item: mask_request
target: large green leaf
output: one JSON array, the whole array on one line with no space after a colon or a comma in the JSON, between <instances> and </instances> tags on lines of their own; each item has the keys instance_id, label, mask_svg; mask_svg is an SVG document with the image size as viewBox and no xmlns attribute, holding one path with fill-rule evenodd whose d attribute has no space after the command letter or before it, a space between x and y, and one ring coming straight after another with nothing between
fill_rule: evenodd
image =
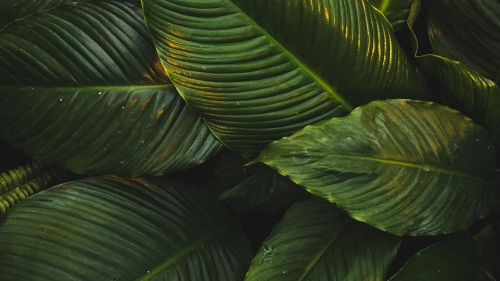
<instances>
[{"instance_id":1,"label":"large green leaf","mask_svg":"<svg viewBox=\"0 0 500 281\"><path fill-rule=\"evenodd\" d=\"M475 123L481 125L488 132L493 143L497 150L500 146L500 89L495 83L459 62L446 58L433 55L427 55L416 58L428 80L429 87L437 93L441 98L445 105L458 110L463 114L473 119Z\"/></svg>"},{"instance_id":2,"label":"large green leaf","mask_svg":"<svg viewBox=\"0 0 500 281\"><path fill-rule=\"evenodd\" d=\"M480 257L477 245L471 238L454 236L449 238L444 241L429 247L421 251L411 258L407 263L390 281L427 281L431 280L448 281L494 281L495 279L488 276L488 274L484 271L480 262Z\"/></svg>"},{"instance_id":3,"label":"large green leaf","mask_svg":"<svg viewBox=\"0 0 500 281\"><path fill-rule=\"evenodd\" d=\"M246 277L245 281L287 280L338 281L381 280L385 277L388 268L395 256L402 238L381 231L352 219L329 202L316 197L293 205L273 230L272 235L268 237L254 259Z\"/></svg>"},{"instance_id":4,"label":"large green leaf","mask_svg":"<svg viewBox=\"0 0 500 281\"><path fill-rule=\"evenodd\" d=\"M219 199L230 205L234 209L239 212L246 211L266 211L273 212L277 211L281 208L307 196L308 194L304 189L278 173L274 170L263 164L244 167L248 161L238 154L231 151L225 151L219 158L215 166L214 172L204 184L210 188L219 195Z\"/></svg>"},{"instance_id":5,"label":"large green leaf","mask_svg":"<svg viewBox=\"0 0 500 281\"><path fill-rule=\"evenodd\" d=\"M500 2L497 0L432 0L428 17L428 31L434 52L439 55L447 57L461 62L498 84L500 80L500 41Z\"/></svg>"},{"instance_id":6,"label":"large green leaf","mask_svg":"<svg viewBox=\"0 0 500 281\"><path fill-rule=\"evenodd\" d=\"M201 114L214 134L226 145L246 157L255 156L270 142L292 133L309 124L346 114L355 107L372 100L399 97L427 99L423 79L398 45L390 25L380 12L364 0L263 1L255 0L142 0L147 27L150 31L163 64L170 78L189 105Z\"/></svg>"},{"instance_id":7,"label":"large green leaf","mask_svg":"<svg viewBox=\"0 0 500 281\"><path fill-rule=\"evenodd\" d=\"M255 161L262 161L306 188L310 192L336 203L354 218L368 223L382 230L401 235L432 235L451 232L468 227L473 220L488 215L494 200L495 189L490 180L494 172L494 148L483 129L458 112L434 103L408 100L375 101L356 109L348 117L331 119L316 125L309 126L293 135L274 142L265 149Z\"/></svg>"},{"instance_id":8,"label":"large green leaf","mask_svg":"<svg viewBox=\"0 0 500 281\"><path fill-rule=\"evenodd\" d=\"M412 4L415 0L370 0L368 1L383 14L391 24L394 30L397 31L405 26L409 15L410 15L410 11Z\"/></svg>"},{"instance_id":9,"label":"large green leaf","mask_svg":"<svg viewBox=\"0 0 500 281\"><path fill-rule=\"evenodd\" d=\"M111 173L131 176L146 175L160 175L199 164L214 154L222 146L209 131L200 116L188 108L164 74L144 23L138 6L128 2L100 1L65 5L30 16L11 24L0 32L0 137L16 148L22 150L35 159L50 163L56 163L79 173Z\"/></svg>"},{"instance_id":10,"label":"large green leaf","mask_svg":"<svg viewBox=\"0 0 500 281\"><path fill-rule=\"evenodd\" d=\"M53 187L22 202L0 221L0 280L169 280L197 281L230 280L242 280L252 257L248 241L235 219L217 198L204 189L164 179L128 179L111 176L98 178L90 178Z\"/></svg>"}]
</instances>

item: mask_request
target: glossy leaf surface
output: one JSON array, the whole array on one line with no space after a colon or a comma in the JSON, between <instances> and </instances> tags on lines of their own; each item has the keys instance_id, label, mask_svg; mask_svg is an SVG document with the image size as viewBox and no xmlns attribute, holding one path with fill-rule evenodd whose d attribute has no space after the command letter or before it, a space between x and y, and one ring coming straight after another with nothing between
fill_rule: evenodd
<instances>
[{"instance_id":1,"label":"glossy leaf surface","mask_svg":"<svg viewBox=\"0 0 500 281\"><path fill-rule=\"evenodd\" d=\"M35 159L50 163L56 163L79 173L110 173L130 176L147 175L160 175L196 165L211 157L222 145L211 134L199 115L190 110L179 96L161 68L160 63L146 29L138 6L128 2L102 1L98 2L81 2L38 13L13 23L0 32L0 137L17 149L22 150Z\"/></svg>"},{"instance_id":2,"label":"glossy leaf surface","mask_svg":"<svg viewBox=\"0 0 500 281\"><path fill-rule=\"evenodd\" d=\"M352 219L346 214L327 201L316 197L293 205L273 230L272 235L266 240L254 259L245 279L246 281L289 280L313 281L318 280L328 281L339 280L347 281L370 280L382 280L385 276L388 268L395 256L400 243L401 238L381 231Z\"/></svg>"},{"instance_id":3,"label":"glossy leaf surface","mask_svg":"<svg viewBox=\"0 0 500 281\"><path fill-rule=\"evenodd\" d=\"M475 123L481 125L488 133L497 150L500 146L500 88L490 80L459 62L434 55L427 55L416 58L428 80L429 87L435 91L446 105L459 111L463 114L473 119Z\"/></svg>"},{"instance_id":4,"label":"glossy leaf surface","mask_svg":"<svg viewBox=\"0 0 500 281\"><path fill-rule=\"evenodd\" d=\"M490 180L494 171L494 149L485 131L470 119L451 109L434 103L406 100L376 101L356 109L347 117L333 119L307 127L293 135L274 142L266 148L256 160L265 163L304 187L312 193L336 203L356 220L363 221L385 231L401 235L432 235L451 232L468 227L472 221L489 213L495 196L495 189Z\"/></svg>"},{"instance_id":5,"label":"glossy leaf surface","mask_svg":"<svg viewBox=\"0 0 500 281\"><path fill-rule=\"evenodd\" d=\"M496 279L490 278L483 269L479 261L480 257L477 245L471 238L465 237L451 237L442 242L431 246L421 251L411 258L403 268L393 277L388 281L426 281L430 280L449 281L482 281L492 281Z\"/></svg>"},{"instance_id":6,"label":"glossy leaf surface","mask_svg":"<svg viewBox=\"0 0 500 281\"><path fill-rule=\"evenodd\" d=\"M259 165L245 166L248 161L238 154L232 151L228 151L222 154L216 164L214 174L207 180L206 185L216 192L219 196L219 199L230 205L235 210L239 212L248 211L263 211L276 212L281 208L307 196L308 194L304 189L278 173L271 168L263 164Z\"/></svg>"},{"instance_id":7,"label":"glossy leaf surface","mask_svg":"<svg viewBox=\"0 0 500 281\"><path fill-rule=\"evenodd\" d=\"M246 157L254 157L270 142L292 133L309 124L346 114L356 106L377 99L404 97L419 99L427 99L423 79L406 57L394 37L392 27L380 13L364 0L269 1L187 0L142 0L146 21L165 69L180 93L191 107L201 114L214 134L226 145Z\"/></svg>"},{"instance_id":8,"label":"glossy leaf surface","mask_svg":"<svg viewBox=\"0 0 500 281\"><path fill-rule=\"evenodd\" d=\"M500 80L500 40L500 2L496 0L436 0L431 2L428 19L428 30L434 53L463 63L498 84Z\"/></svg>"},{"instance_id":9,"label":"glossy leaf surface","mask_svg":"<svg viewBox=\"0 0 500 281\"><path fill-rule=\"evenodd\" d=\"M238 222L216 198L204 189L164 179L128 179L111 176L90 178L56 186L28 199L20 204L0 221L0 280L181 280L185 281L242 280L250 262L251 256L248 240L239 227Z\"/></svg>"},{"instance_id":10,"label":"glossy leaf surface","mask_svg":"<svg viewBox=\"0 0 500 281\"><path fill-rule=\"evenodd\" d=\"M400 29L405 26L409 15L412 4L415 0L369 0L372 4L376 8L384 15L391 24L394 30L396 31Z\"/></svg>"}]
</instances>

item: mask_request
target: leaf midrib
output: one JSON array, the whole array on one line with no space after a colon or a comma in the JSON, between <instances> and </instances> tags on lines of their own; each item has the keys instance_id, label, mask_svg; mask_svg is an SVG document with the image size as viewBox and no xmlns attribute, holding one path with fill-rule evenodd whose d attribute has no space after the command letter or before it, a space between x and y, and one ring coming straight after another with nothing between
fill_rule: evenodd
<instances>
[{"instance_id":1,"label":"leaf midrib","mask_svg":"<svg viewBox=\"0 0 500 281\"><path fill-rule=\"evenodd\" d=\"M168 268L173 265L181 259L187 256L192 252L202 247L206 243L212 240L219 235L234 225L234 224L240 219L236 218L231 220L209 232L191 241L185 246L181 248L176 251L171 255L163 260L156 266L150 270L144 275L136 278L135 281L143 281L150 280L158 275L163 273Z\"/></svg>"},{"instance_id":2,"label":"leaf midrib","mask_svg":"<svg viewBox=\"0 0 500 281\"><path fill-rule=\"evenodd\" d=\"M355 108L346 100L331 86L320 76L301 61L293 54L287 49L265 30L242 10L235 4L231 0L227 0L234 8L250 22L253 23L253 27L257 29L270 41L271 45L273 45L279 49L293 62L298 65L299 69L303 70L315 81L331 96L345 108L350 112Z\"/></svg>"}]
</instances>

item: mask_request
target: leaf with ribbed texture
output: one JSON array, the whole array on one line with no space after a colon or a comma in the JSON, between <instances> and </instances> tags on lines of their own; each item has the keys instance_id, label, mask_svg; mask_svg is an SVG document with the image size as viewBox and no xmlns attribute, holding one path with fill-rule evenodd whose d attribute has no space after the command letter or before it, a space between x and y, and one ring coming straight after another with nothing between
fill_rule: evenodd
<instances>
[{"instance_id":1,"label":"leaf with ribbed texture","mask_svg":"<svg viewBox=\"0 0 500 281\"><path fill-rule=\"evenodd\" d=\"M235 210L239 212L248 211L266 211L273 212L277 211L282 207L290 204L307 196L308 194L304 189L278 173L269 167L263 164L246 167L247 160L238 154L232 151L225 151L219 158L215 166L214 173L207 180L204 185L212 189L219 197L219 199L230 205Z\"/></svg>"},{"instance_id":2,"label":"leaf with ribbed texture","mask_svg":"<svg viewBox=\"0 0 500 281\"><path fill-rule=\"evenodd\" d=\"M450 59L433 55L427 55L416 58L428 80L429 86L434 92L440 96L445 105L458 110L463 114L473 119L475 123L480 125L485 128L497 150L500 146L500 89L495 83L461 63Z\"/></svg>"},{"instance_id":3,"label":"leaf with ribbed texture","mask_svg":"<svg viewBox=\"0 0 500 281\"><path fill-rule=\"evenodd\" d=\"M0 29L4 28L8 24L14 20L24 17L36 12L46 9L52 8L64 4L79 1L77 0L5 0L1 2L2 8L0 11Z\"/></svg>"},{"instance_id":4,"label":"leaf with ribbed texture","mask_svg":"<svg viewBox=\"0 0 500 281\"><path fill-rule=\"evenodd\" d=\"M415 0L369 0L370 3L381 12L382 12L387 19L391 24L394 30L397 31L405 26L409 15L410 15L410 11L412 4Z\"/></svg>"},{"instance_id":5,"label":"leaf with ribbed texture","mask_svg":"<svg viewBox=\"0 0 500 281\"><path fill-rule=\"evenodd\" d=\"M464 229L476 219L489 214L495 195L495 188L491 181L494 171L494 149L484 129L456 111L435 103L406 100L375 101L356 109L347 117L333 119L307 127L291 136L275 142L268 146L255 161L264 162L314 194L336 203L356 220L366 222L382 230L401 235L434 235Z\"/></svg>"},{"instance_id":6,"label":"leaf with ribbed texture","mask_svg":"<svg viewBox=\"0 0 500 281\"><path fill-rule=\"evenodd\" d=\"M189 109L165 76L142 18L139 6L128 2L100 1L96 2L80 2L37 13L11 24L0 32L0 111L0 137L14 147L23 151L35 159L50 163L56 163L79 173L110 173L130 176L149 175L160 175L197 165L212 156L222 145L210 132L199 115Z\"/></svg>"},{"instance_id":7,"label":"leaf with ribbed texture","mask_svg":"<svg viewBox=\"0 0 500 281\"><path fill-rule=\"evenodd\" d=\"M382 280L385 276L388 268L397 253L401 238L378 230L366 224L355 221L343 212L337 209L335 205L317 197L293 204L283 218L273 229L272 235L268 237L254 259L245 279L247 281L288 280L335 281Z\"/></svg>"},{"instance_id":8,"label":"leaf with ribbed texture","mask_svg":"<svg viewBox=\"0 0 500 281\"><path fill-rule=\"evenodd\" d=\"M212 195L205 189L163 179L127 179L114 176L98 177L71 182L51 188L24 201L3 218L0 222L0 280L142 280L225 281L242 280L251 260L251 253L248 241L236 220L217 198Z\"/></svg>"},{"instance_id":9,"label":"leaf with ribbed texture","mask_svg":"<svg viewBox=\"0 0 500 281\"><path fill-rule=\"evenodd\" d=\"M431 280L448 281L494 281L494 278L490 278L483 269L481 264L479 251L477 245L471 238L465 237L454 237L449 238L444 241L429 247L421 251L411 258L401 270L393 277L388 280L393 281L427 281Z\"/></svg>"},{"instance_id":10,"label":"leaf with ribbed texture","mask_svg":"<svg viewBox=\"0 0 500 281\"><path fill-rule=\"evenodd\" d=\"M434 53L443 56L459 61L483 75L498 84L500 80L500 41L500 2L497 0L432 0L428 16L428 31Z\"/></svg>"},{"instance_id":11,"label":"leaf with ribbed texture","mask_svg":"<svg viewBox=\"0 0 500 281\"><path fill-rule=\"evenodd\" d=\"M262 1L256 0L142 0L147 25L166 71L173 83L190 106L201 114L214 134L227 146L247 157L254 157L270 142L292 133L309 124L346 114L356 106L373 100L400 97L427 99L424 80L407 58L394 37L392 28L383 15L365 0Z\"/></svg>"}]
</instances>

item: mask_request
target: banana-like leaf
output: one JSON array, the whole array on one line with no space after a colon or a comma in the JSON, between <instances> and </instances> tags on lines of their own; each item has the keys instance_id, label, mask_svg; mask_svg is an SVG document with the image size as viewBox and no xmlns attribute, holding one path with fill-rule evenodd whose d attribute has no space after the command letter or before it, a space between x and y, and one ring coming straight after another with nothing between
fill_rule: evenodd
<instances>
[{"instance_id":1,"label":"banana-like leaf","mask_svg":"<svg viewBox=\"0 0 500 281\"><path fill-rule=\"evenodd\" d=\"M391 24L395 32L405 26L409 15L410 15L410 11L412 4L415 0L369 0L369 2L383 14Z\"/></svg>"},{"instance_id":2,"label":"banana-like leaf","mask_svg":"<svg viewBox=\"0 0 500 281\"><path fill-rule=\"evenodd\" d=\"M0 280L121 280L181 280L185 281L242 280L251 260L249 244L236 219L232 217L226 207L205 189L163 179L129 179L112 176L106 176L71 182L51 188L24 201L4 217L0 222Z\"/></svg>"},{"instance_id":3,"label":"banana-like leaf","mask_svg":"<svg viewBox=\"0 0 500 281\"><path fill-rule=\"evenodd\" d=\"M427 281L431 280L448 281L494 281L495 279L491 277L484 271L480 262L480 257L477 245L471 238L453 236L440 243L431 246L421 251L411 258L407 263L396 275L389 279L389 281Z\"/></svg>"},{"instance_id":4,"label":"banana-like leaf","mask_svg":"<svg viewBox=\"0 0 500 281\"><path fill-rule=\"evenodd\" d=\"M255 0L142 0L146 22L164 67L173 83L190 106L201 114L214 134L227 146L247 157L254 157L270 142L297 131L306 125L346 114L355 107L373 100L400 97L427 99L424 80L421 75L407 58L395 39L392 28L383 15L365 0L262 1Z\"/></svg>"},{"instance_id":5,"label":"banana-like leaf","mask_svg":"<svg viewBox=\"0 0 500 281\"><path fill-rule=\"evenodd\" d=\"M450 59L434 55L427 55L416 58L428 80L429 87L437 93L441 98L445 105L458 110L463 114L473 119L475 123L481 125L488 133L496 149L500 148L500 89L495 83L461 63Z\"/></svg>"},{"instance_id":6,"label":"banana-like leaf","mask_svg":"<svg viewBox=\"0 0 500 281\"><path fill-rule=\"evenodd\" d=\"M334 281L338 280L347 281L371 280L375 281L384 279L388 268L395 256L401 241L400 237L383 232L363 223L357 222L341 211L333 204L323 199L315 197L306 201L295 203L273 230L272 235L268 237L254 259L245 279L246 281L287 280Z\"/></svg>"},{"instance_id":7,"label":"banana-like leaf","mask_svg":"<svg viewBox=\"0 0 500 281\"><path fill-rule=\"evenodd\" d=\"M218 159L213 176L208 179L205 185L211 188L219 195L219 199L230 205L235 210L239 212L248 211L266 211L273 212L277 211L282 207L306 197L308 194L304 189L278 173L266 165L253 165L245 168L245 165L248 161L238 154L231 151L227 151Z\"/></svg>"},{"instance_id":8,"label":"banana-like leaf","mask_svg":"<svg viewBox=\"0 0 500 281\"><path fill-rule=\"evenodd\" d=\"M495 188L491 181L494 171L494 149L484 129L456 111L435 103L406 100L375 101L356 109L347 117L333 119L307 127L293 135L274 142L265 149L255 161L264 162L314 194L336 203L356 220L366 222L382 230L401 235L433 235L451 232L468 227L472 221L489 213L495 197Z\"/></svg>"},{"instance_id":9,"label":"banana-like leaf","mask_svg":"<svg viewBox=\"0 0 500 281\"><path fill-rule=\"evenodd\" d=\"M500 83L500 39L500 2L497 0L432 0L428 17L428 31L434 53L443 56L459 61L490 79L496 83Z\"/></svg>"},{"instance_id":10,"label":"banana-like leaf","mask_svg":"<svg viewBox=\"0 0 500 281\"><path fill-rule=\"evenodd\" d=\"M30 164L0 174L0 217L4 216L6 212L17 204L38 192L43 190L48 187L53 185L54 181L60 180L63 170L59 167L52 165L48 165L35 161Z\"/></svg>"},{"instance_id":11,"label":"banana-like leaf","mask_svg":"<svg viewBox=\"0 0 500 281\"><path fill-rule=\"evenodd\" d=\"M101 1L97 2L81 2L38 13L12 23L0 32L0 137L17 149L24 151L33 158L48 163L56 163L78 173L110 173L130 176L149 175L160 175L196 165L211 157L222 145L209 131L200 116L188 108L165 76L142 18L140 7L128 2Z\"/></svg>"}]
</instances>

